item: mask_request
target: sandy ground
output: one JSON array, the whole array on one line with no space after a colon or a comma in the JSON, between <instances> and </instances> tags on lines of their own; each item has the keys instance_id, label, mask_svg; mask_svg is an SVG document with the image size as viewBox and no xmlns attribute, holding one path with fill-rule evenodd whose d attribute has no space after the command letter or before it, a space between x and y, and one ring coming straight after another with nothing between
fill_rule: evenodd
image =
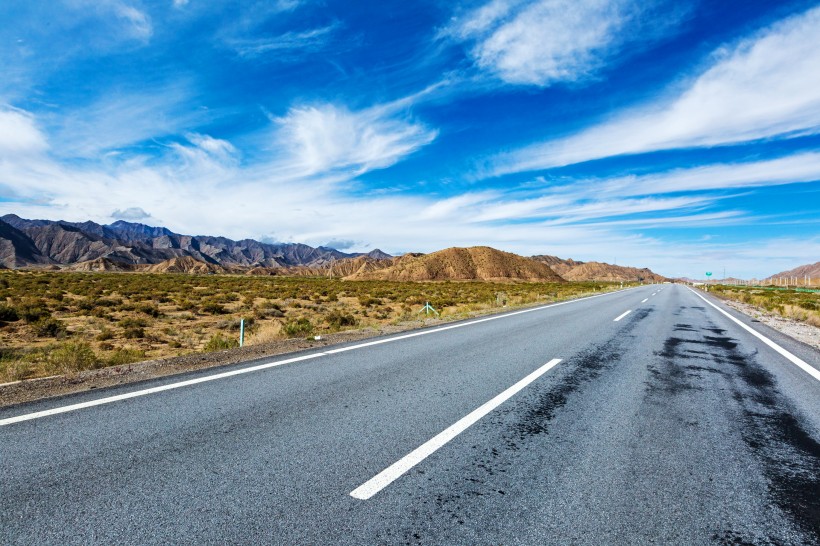
<instances>
[{"instance_id":1,"label":"sandy ground","mask_svg":"<svg viewBox=\"0 0 820 546\"><path fill-rule=\"evenodd\" d=\"M820 329L812 325L806 323L800 322L771 313L757 307L737 301L721 298L725 304L740 312L752 317L760 322L793 338L817 349L820 349Z\"/></svg>"}]
</instances>

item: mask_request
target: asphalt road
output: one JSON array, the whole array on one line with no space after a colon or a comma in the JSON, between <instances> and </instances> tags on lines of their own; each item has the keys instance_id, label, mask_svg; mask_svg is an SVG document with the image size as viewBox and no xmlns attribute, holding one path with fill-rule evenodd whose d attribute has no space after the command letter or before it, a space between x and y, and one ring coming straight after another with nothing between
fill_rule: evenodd
<instances>
[{"instance_id":1,"label":"asphalt road","mask_svg":"<svg viewBox=\"0 0 820 546\"><path fill-rule=\"evenodd\" d=\"M0 409L0 544L224 544L228 543L325 544L613 544L636 543L733 544L820 544L820 381L718 311L685 286L666 285L644 287L535 310L385 338L369 343L316 350L274 360ZM728 312L814 369L820 368L820 353L729 310ZM67 407L88 402L99 404L68 411Z\"/></svg>"}]
</instances>

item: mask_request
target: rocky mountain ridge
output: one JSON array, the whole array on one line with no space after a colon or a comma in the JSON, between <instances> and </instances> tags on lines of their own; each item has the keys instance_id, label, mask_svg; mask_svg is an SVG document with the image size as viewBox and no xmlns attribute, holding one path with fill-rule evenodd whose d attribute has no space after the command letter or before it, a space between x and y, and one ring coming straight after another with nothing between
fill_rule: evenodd
<instances>
[{"instance_id":1,"label":"rocky mountain ridge","mask_svg":"<svg viewBox=\"0 0 820 546\"><path fill-rule=\"evenodd\" d=\"M820 278L820 261L812 264L807 264L796 267L792 269L771 275L771 278L790 278L797 277L802 282L805 277L811 277L812 279L816 279Z\"/></svg>"},{"instance_id":2,"label":"rocky mountain ridge","mask_svg":"<svg viewBox=\"0 0 820 546\"><path fill-rule=\"evenodd\" d=\"M92 272L111 272L134 271L165 273L322 276L359 280L427 281L432 280L513 280L549 282L584 281L662 282L665 278L649 270L592 262L583 262L546 255L525 257L487 247L450 248L428 254L414 253L393 257L377 249L367 254L345 253L332 248L294 243L265 243L250 239L236 241L223 237L179 235L165 228L120 221L108 225L44 220L27 220L10 214L0 218L0 268L30 267Z\"/></svg>"},{"instance_id":3,"label":"rocky mountain ridge","mask_svg":"<svg viewBox=\"0 0 820 546\"><path fill-rule=\"evenodd\" d=\"M10 268L49 265L75 266L88 262L87 270L133 269L141 265L157 265L170 260L185 258L224 268L285 268L297 266L318 267L335 260L359 257L360 253L344 253L332 248L318 247L295 243L264 243L250 239L236 241L223 237L179 235L165 228L121 221L108 225L86 222L80 223L44 220L26 220L10 213L0 218L0 264ZM380 259L388 255L377 249L369 254Z\"/></svg>"}]
</instances>

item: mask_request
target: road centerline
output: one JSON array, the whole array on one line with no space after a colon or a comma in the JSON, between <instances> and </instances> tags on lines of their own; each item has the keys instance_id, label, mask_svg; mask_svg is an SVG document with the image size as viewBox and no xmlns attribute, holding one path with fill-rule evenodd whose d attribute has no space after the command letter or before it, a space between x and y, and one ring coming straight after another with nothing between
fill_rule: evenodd
<instances>
[{"instance_id":1,"label":"road centerline","mask_svg":"<svg viewBox=\"0 0 820 546\"><path fill-rule=\"evenodd\" d=\"M644 303L648 301L648 298L646 298L642 300L641 303Z\"/></svg>"},{"instance_id":2,"label":"road centerline","mask_svg":"<svg viewBox=\"0 0 820 546\"><path fill-rule=\"evenodd\" d=\"M465 430L558 364L563 360L556 357L545 364L492 399L473 411L367 481L352 491L349 495L360 500L368 500L453 439Z\"/></svg>"},{"instance_id":3,"label":"road centerline","mask_svg":"<svg viewBox=\"0 0 820 546\"><path fill-rule=\"evenodd\" d=\"M631 310L627 310L612 321L617 322L619 321L625 317L630 313L631 313Z\"/></svg>"}]
</instances>

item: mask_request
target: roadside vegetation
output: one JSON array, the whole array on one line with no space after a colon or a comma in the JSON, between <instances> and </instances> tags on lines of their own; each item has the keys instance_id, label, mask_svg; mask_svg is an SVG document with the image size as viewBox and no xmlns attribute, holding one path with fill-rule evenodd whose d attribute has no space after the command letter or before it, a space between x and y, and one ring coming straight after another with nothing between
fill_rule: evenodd
<instances>
[{"instance_id":1,"label":"roadside vegetation","mask_svg":"<svg viewBox=\"0 0 820 546\"><path fill-rule=\"evenodd\" d=\"M155 358L237 347L241 320L245 319L245 344L257 344L288 338L305 338L349 329L378 327L426 319L419 312L427 301L446 319L464 317L506 306L513 307L553 301L614 289L618 283L522 283L349 281L325 278L125 273L93 273L0 271L0 382L65 374Z\"/></svg>"},{"instance_id":2,"label":"roadside vegetation","mask_svg":"<svg viewBox=\"0 0 820 546\"><path fill-rule=\"evenodd\" d=\"M764 287L736 286L727 285L709 286L709 291L717 296L751 305L763 311L820 327L820 292L815 292L799 289L779 289Z\"/></svg>"}]
</instances>

